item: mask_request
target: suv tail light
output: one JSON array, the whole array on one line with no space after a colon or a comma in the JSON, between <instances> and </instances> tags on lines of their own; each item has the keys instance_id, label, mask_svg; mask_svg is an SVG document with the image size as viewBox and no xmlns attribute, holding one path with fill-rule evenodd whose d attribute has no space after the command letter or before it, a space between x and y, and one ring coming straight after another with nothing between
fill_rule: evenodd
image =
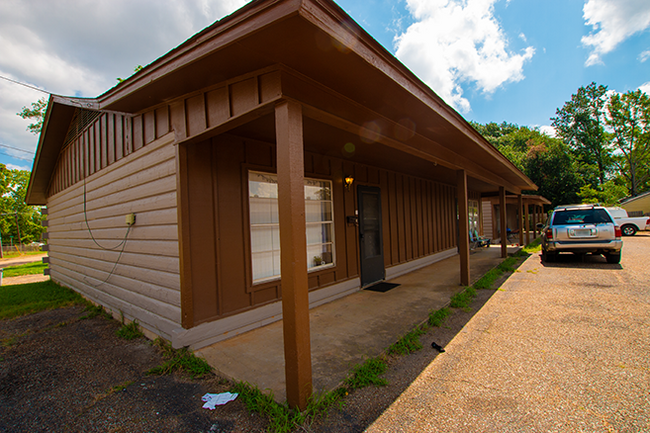
<instances>
[{"instance_id":1,"label":"suv tail light","mask_svg":"<svg viewBox=\"0 0 650 433\"><path fill-rule=\"evenodd\" d=\"M548 241L553 239L553 232L552 228L547 228L545 231L545 235ZM619 232L620 234L620 229Z\"/></svg>"},{"instance_id":2,"label":"suv tail light","mask_svg":"<svg viewBox=\"0 0 650 433\"><path fill-rule=\"evenodd\" d=\"M619 226L615 226L615 237L617 238L621 238L622 236L622 232L620 227Z\"/></svg>"}]
</instances>

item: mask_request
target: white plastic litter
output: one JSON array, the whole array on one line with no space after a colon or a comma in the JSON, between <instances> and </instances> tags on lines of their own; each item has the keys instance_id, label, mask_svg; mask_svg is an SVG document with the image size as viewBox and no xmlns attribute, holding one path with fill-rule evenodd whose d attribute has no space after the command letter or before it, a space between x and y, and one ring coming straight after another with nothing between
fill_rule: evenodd
<instances>
[{"instance_id":1,"label":"white plastic litter","mask_svg":"<svg viewBox=\"0 0 650 433\"><path fill-rule=\"evenodd\" d=\"M227 403L236 399L238 395L237 393L224 392L226 393L213 394L211 393L207 393L201 398L205 403L203 406L203 408L214 410L217 405L223 405Z\"/></svg>"}]
</instances>

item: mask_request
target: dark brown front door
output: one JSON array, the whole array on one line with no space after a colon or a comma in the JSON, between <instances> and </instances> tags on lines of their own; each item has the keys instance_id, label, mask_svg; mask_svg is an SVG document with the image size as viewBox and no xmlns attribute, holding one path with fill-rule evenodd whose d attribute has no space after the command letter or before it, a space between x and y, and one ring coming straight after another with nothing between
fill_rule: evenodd
<instances>
[{"instance_id":1,"label":"dark brown front door","mask_svg":"<svg viewBox=\"0 0 650 433\"><path fill-rule=\"evenodd\" d=\"M358 194L359 225L360 262L361 272L361 283L362 287L385 279L382 237L381 202L379 188L359 185L357 190Z\"/></svg>"}]
</instances>

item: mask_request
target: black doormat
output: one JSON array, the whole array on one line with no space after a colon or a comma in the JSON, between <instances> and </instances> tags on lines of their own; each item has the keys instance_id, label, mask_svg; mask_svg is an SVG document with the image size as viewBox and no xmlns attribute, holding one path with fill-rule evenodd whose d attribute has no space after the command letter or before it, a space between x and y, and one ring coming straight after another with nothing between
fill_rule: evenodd
<instances>
[{"instance_id":1,"label":"black doormat","mask_svg":"<svg viewBox=\"0 0 650 433\"><path fill-rule=\"evenodd\" d=\"M399 286L400 284L389 283L385 282L381 282L366 288L363 290L366 290L385 293L386 292L394 288Z\"/></svg>"}]
</instances>

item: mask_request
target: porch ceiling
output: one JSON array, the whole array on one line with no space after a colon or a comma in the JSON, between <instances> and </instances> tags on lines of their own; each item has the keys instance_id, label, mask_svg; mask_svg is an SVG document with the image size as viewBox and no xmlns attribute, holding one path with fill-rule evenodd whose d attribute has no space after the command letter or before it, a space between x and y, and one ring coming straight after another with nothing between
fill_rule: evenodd
<instances>
[{"instance_id":1,"label":"porch ceiling","mask_svg":"<svg viewBox=\"0 0 650 433\"><path fill-rule=\"evenodd\" d=\"M452 185L456 178L455 170L449 168L382 144L377 142L368 143L361 140L357 134L339 129L305 116L303 122L303 137L305 144L305 151L386 169L396 172L407 173L411 175ZM275 120L273 115L269 114L232 130L228 133L242 137L270 143L275 142ZM468 184L469 189L477 192L486 193L494 192L498 187L470 176ZM350 147L345 148L349 142L354 146L354 152L349 152Z\"/></svg>"}]
</instances>

